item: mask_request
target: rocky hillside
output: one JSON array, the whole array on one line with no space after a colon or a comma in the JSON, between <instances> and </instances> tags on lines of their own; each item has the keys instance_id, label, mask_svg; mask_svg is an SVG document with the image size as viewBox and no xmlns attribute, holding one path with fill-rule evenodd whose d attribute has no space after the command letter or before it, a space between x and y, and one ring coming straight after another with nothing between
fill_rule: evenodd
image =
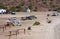
<instances>
[{"instance_id":1,"label":"rocky hillside","mask_svg":"<svg viewBox=\"0 0 60 39\"><path fill-rule=\"evenodd\" d=\"M18 10L16 11L21 11L28 7L32 10L30 11L49 11L54 10L55 11L60 9L60 0L0 0L0 9L1 7L9 10L13 9L11 10L15 11Z\"/></svg>"}]
</instances>

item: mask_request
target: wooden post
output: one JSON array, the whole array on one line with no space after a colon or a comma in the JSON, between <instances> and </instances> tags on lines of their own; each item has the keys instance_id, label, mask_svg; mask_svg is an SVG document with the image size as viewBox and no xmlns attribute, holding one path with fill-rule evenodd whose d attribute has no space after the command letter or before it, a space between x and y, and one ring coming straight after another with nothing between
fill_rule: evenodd
<instances>
[{"instance_id":1,"label":"wooden post","mask_svg":"<svg viewBox=\"0 0 60 39\"><path fill-rule=\"evenodd\" d=\"M5 27L6 30L6 25L4 25Z\"/></svg>"},{"instance_id":2,"label":"wooden post","mask_svg":"<svg viewBox=\"0 0 60 39\"><path fill-rule=\"evenodd\" d=\"M19 34L19 30L17 30L17 34Z\"/></svg>"},{"instance_id":3,"label":"wooden post","mask_svg":"<svg viewBox=\"0 0 60 39\"><path fill-rule=\"evenodd\" d=\"M11 31L9 31L9 39L11 39Z\"/></svg>"},{"instance_id":4,"label":"wooden post","mask_svg":"<svg viewBox=\"0 0 60 39\"><path fill-rule=\"evenodd\" d=\"M24 34L26 34L26 29L24 29Z\"/></svg>"},{"instance_id":5,"label":"wooden post","mask_svg":"<svg viewBox=\"0 0 60 39\"><path fill-rule=\"evenodd\" d=\"M4 26L3 28L3 33L4 31Z\"/></svg>"},{"instance_id":6,"label":"wooden post","mask_svg":"<svg viewBox=\"0 0 60 39\"><path fill-rule=\"evenodd\" d=\"M17 39L17 35L19 34L19 30L17 30L16 33L16 39Z\"/></svg>"},{"instance_id":7,"label":"wooden post","mask_svg":"<svg viewBox=\"0 0 60 39\"><path fill-rule=\"evenodd\" d=\"M18 33L18 29L16 32L16 37Z\"/></svg>"}]
</instances>

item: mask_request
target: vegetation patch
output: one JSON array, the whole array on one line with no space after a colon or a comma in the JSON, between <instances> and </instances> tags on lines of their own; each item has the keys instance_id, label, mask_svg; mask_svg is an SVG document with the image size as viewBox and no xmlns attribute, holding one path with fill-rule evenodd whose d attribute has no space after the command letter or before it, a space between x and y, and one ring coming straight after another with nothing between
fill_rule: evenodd
<instances>
[{"instance_id":1,"label":"vegetation patch","mask_svg":"<svg viewBox=\"0 0 60 39\"><path fill-rule=\"evenodd\" d=\"M36 21L35 22L33 25L40 25L40 22Z\"/></svg>"},{"instance_id":2,"label":"vegetation patch","mask_svg":"<svg viewBox=\"0 0 60 39\"><path fill-rule=\"evenodd\" d=\"M49 20L48 23L51 23L51 20Z\"/></svg>"},{"instance_id":3,"label":"vegetation patch","mask_svg":"<svg viewBox=\"0 0 60 39\"><path fill-rule=\"evenodd\" d=\"M31 30L31 27L28 27L28 30Z\"/></svg>"}]
</instances>

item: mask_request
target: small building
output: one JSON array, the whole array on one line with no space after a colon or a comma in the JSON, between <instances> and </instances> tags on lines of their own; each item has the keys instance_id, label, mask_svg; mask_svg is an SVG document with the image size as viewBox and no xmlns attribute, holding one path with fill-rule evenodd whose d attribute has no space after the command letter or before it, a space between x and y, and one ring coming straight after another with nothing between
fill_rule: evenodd
<instances>
[{"instance_id":1,"label":"small building","mask_svg":"<svg viewBox=\"0 0 60 39\"><path fill-rule=\"evenodd\" d=\"M0 9L0 14L2 14L7 11L4 9Z\"/></svg>"}]
</instances>

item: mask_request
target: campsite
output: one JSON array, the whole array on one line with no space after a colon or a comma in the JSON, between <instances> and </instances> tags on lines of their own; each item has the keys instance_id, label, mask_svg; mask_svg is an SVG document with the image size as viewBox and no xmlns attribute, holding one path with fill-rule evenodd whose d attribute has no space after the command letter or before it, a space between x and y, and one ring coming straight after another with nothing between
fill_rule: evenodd
<instances>
[{"instance_id":1,"label":"campsite","mask_svg":"<svg viewBox=\"0 0 60 39\"><path fill-rule=\"evenodd\" d=\"M55 28L57 30L58 28L55 27L58 25L59 28L59 23L60 23L59 19L60 20L60 14L59 13L57 13L58 15L55 16L52 16L53 13L55 12L16 12L16 15L11 15L11 14L2 14L2 15L0 15L0 39L54 39L57 38L56 36L59 36L59 34L57 34L58 33L58 31L56 33ZM27 17L27 16L30 16L33 15L37 17L36 19L32 19L32 20L21 20L21 17ZM49 14L49 16L46 15ZM8 26L6 25L8 23ZM14 25L11 25L11 24L14 24ZM22 24L20 25L20 24ZM59 38L59 37L58 38Z\"/></svg>"}]
</instances>

